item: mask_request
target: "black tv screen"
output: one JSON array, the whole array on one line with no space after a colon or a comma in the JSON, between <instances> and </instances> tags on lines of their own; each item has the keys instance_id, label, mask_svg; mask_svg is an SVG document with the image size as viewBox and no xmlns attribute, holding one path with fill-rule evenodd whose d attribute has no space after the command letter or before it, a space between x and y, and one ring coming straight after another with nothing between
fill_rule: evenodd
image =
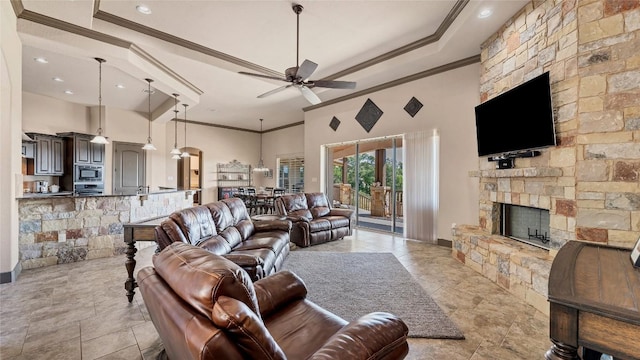
<instances>
[{"instance_id":1,"label":"black tv screen","mask_svg":"<svg viewBox=\"0 0 640 360\"><path fill-rule=\"evenodd\" d=\"M549 72L545 73L475 107L478 152L479 156L502 154L536 149L556 145L556 141L549 80Z\"/></svg>"}]
</instances>

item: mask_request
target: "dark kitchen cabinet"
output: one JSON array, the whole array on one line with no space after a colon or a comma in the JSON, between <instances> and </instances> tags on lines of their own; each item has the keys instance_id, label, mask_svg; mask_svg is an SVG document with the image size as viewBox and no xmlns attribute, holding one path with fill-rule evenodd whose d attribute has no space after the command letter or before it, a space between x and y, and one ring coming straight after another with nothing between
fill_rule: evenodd
<instances>
[{"instance_id":1,"label":"dark kitchen cabinet","mask_svg":"<svg viewBox=\"0 0 640 360\"><path fill-rule=\"evenodd\" d=\"M91 142L92 136L87 136L78 134L74 134L74 141L75 157L74 162L77 164L104 165L105 144L97 144Z\"/></svg>"},{"instance_id":2,"label":"dark kitchen cabinet","mask_svg":"<svg viewBox=\"0 0 640 360\"><path fill-rule=\"evenodd\" d=\"M63 139L54 136L42 135L34 135L33 137L36 143L35 156L35 164L34 175L41 175L62 176L64 173L64 144Z\"/></svg>"}]
</instances>

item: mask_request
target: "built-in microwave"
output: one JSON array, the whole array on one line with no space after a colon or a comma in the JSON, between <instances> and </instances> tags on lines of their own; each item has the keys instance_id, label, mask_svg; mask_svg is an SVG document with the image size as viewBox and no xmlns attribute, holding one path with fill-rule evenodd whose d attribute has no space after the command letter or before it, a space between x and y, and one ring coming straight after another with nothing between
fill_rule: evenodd
<instances>
[{"instance_id":1,"label":"built-in microwave","mask_svg":"<svg viewBox=\"0 0 640 360\"><path fill-rule=\"evenodd\" d=\"M94 165L75 165L75 182L78 183L88 182L91 183L99 182L103 182L103 167Z\"/></svg>"}]
</instances>

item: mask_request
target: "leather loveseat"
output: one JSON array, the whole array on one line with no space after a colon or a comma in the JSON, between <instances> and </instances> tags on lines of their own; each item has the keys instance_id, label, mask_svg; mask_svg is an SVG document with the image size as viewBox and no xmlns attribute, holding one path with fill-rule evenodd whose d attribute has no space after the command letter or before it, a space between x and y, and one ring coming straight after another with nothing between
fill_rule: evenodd
<instances>
[{"instance_id":1,"label":"leather loveseat","mask_svg":"<svg viewBox=\"0 0 640 360\"><path fill-rule=\"evenodd\" d=\"M149 266L138 271L137 279L144 303L164 345L165 355L172 360L207 359L239 360L244 359L342 359L346 360L385 359L402 359L408 354L407 327L402 320L390 313L373 312L349 323L306 299L307 290L303 281L294 274L286 270L253 282L244 271L231 261L185 243L174 243L153 256L153 267Z\"/></svg>"},{"instance_id":2,"label":"leather loveseat","mask_svg":"<svg viewBox=\"0 0 640 360\"><path fill-rule=\"evenodd\" d=\"M250 217L243 201L238 198L231 198L207 204L184 209L174 212L155 229L156 240L160 251L174 242L186 243L203 248L214 254L223 256L239 265L248 272L251 278L256 280L280 270L282 265L290 250L290 235L291 225L290 221L284 220L261 221L253 222Z\"/></svg>"},{"instance_id":3,"label":"leather loveseat","mask_svg":"<svg viewBox=\"0 0 640 360\"><path fill-rule=\"evenodd\" d=\"M351 235L352 231L354 210L348 209L331 208L329 201L324 193L319 192L315 193L301 193L284 195L276 199L274 205L276 213L283 216L292 221L291 241L297 245L302 247L306 247L344 238L344 236Z\"/></svg>"}]
</instances>

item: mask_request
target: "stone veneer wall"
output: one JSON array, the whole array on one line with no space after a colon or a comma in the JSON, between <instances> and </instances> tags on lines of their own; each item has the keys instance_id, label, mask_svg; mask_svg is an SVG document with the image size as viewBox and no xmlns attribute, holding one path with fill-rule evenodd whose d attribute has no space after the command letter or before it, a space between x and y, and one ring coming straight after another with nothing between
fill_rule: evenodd
<instances>
[{"instance_id":1,"label":"stone veneer wall","mask_svg":"<svg viewBox=\"0 0 640 360\"><path fill-rule=\"evenodd\" d=\"M193 199L192 195L185 196L185 192L180 191L145 195L149 198L141 202L137 195L129 196L68 197L24 198L19 200L19 250L22 269L28 269L124 254L126 246L124 242L123 223L140 221L145 219L169 214L175 211L192 206Z\"/></svg>"},{"instance_id":2,"label":"stone veneer wall","mask_svg":"<svg viewBox=\"0 0 640 360\"><path fill-rule=\"evenodd\" d=\"M540 297L547 297L547 280L540 278L534 282L535 274L548 277L548 269L541 269L539 261L531 261L535 268L521 269L516 266L499 266L496 258L500 256L483 241L512 247L511 256L522 264L522 257L540 259L521 246L498 235L499 202L541 208L550 210L551 247L546 260L548 268L558 248L570 240L597 242L610 245L631 248L639 236L640 228L640 51L640 0L549 0L530 2L482 45L480 100L485 101L545 72L550 71L552 97L555 116L558 146L543 150L540 157L515 159L516 169L498 170L482 156L479 161L479 171L472 174L480 177L480 211L478 228L460 226L454 230L454 257L489 277L506 289L524 298L534 306L540 307ZM493 268L497 265L497 275L493 277Z\"/></svg>"}]
</instances>

